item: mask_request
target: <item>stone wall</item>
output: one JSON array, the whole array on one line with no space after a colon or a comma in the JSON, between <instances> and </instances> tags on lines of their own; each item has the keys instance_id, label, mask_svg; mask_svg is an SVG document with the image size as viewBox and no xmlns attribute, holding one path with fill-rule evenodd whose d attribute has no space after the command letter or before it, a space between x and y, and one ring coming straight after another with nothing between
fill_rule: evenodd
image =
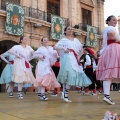
<instances>
[{"instance_id":1,"label":"stone wall","mask_svg":"<svg viewBox=\"0 0 120 120\"><path fill-rule=\"evenodd\" d=\"M73 26L82 22L82 20L81 16L82 16L81 12L81 8L84 8L92 11L92 19L93 23L92 24L97 27L99 26L99 30L102 31L104 27L104 19L103 15L104 9L103 10L104 5L102 1L100 0L99 4L98 6L97 0L60 0L60 6L61 4L60 11L61 17L68 18L69 18L69 22L71 26ZM39 47L41 44L40 39L43 37L49 37L50 35L50 28L51 24L45 21L43 21L36 19L32 18L28 17L30 18L25 18L25 24L24 35L28 37L28 44L35 47ZM18 42L17 41L18 37L17 36L9 35L5 33L5 20L6 12L2 11L0 11L0 32L0 41L5 40L10 40ZM21 5L34 8L37 8L41 10L46 12L47 10L47 0L38 0L38 7L37 4L37 0L29 0L29 2L26 0L21 0ZM86 32L85 32L81 30L77 30L77 32L81 34L80 36L75 36L78 37L80 41L84 44L85 40ZM36 28L34 26L35 22L36 23L40 24L43 26ZM48 43L51 45L55 44L57 42L52 40ZM98 36L98 41L101 40L101 36ZM97 15L99 14L100 16Z\"/></svg>"}]
</instances>

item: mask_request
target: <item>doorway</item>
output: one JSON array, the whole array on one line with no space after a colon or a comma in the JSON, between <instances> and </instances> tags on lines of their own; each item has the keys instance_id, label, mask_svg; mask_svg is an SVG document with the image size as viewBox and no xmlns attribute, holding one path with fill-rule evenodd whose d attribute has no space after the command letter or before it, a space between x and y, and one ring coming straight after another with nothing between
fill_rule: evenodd
<instances>
[{"instance_id":1,"label":"doorway","mask_svg":"<svg viewBox=\"0 0 120 120\"><path fill-rule=\"evenodd\" d=\"M10 40L3 40L5 41L0 41L0 55L8 50L15 45L18 45L18 43ZM1 75L1 74L6 64L3 60L0 59L0 77ZM5 85L0 85L0 92L4 92L5 90Z\"/></svg>"}]
</instances>

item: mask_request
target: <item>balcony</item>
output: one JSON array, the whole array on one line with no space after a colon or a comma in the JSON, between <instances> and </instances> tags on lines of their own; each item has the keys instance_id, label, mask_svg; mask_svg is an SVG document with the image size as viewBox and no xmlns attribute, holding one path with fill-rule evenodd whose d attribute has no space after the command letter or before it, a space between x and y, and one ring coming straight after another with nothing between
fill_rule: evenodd
<instances>
[{"instance_id":1,"label":"balcony","mask_svg":"<svg viewBox=\"0 0 120 120\"><path fill-rule=\"evenodd\" d=\"M51 13L45 12L38 9L37 9L30 7L25 7L25 17L29 17L37 19L51 23ZM0 4L0 10L6 11L6 4L2 4L4 3ZM65 22L65 26L68 25L68 19L66 18L61 17L63 18Z\"/></svg>"},{"instance_id":2,"label":"balcony","mask_svg":"<svg viewBox=\"0 0 120 120\"><path fill-rule=\"evenodd\" d=\"M79 24L74 26L74 28L79 29L83 31L87 32L87 24L79 23ZM96 28L98 36L99 35L102 33L100 32L98 27L92 26Z\"/></svg>"}]
</instances>

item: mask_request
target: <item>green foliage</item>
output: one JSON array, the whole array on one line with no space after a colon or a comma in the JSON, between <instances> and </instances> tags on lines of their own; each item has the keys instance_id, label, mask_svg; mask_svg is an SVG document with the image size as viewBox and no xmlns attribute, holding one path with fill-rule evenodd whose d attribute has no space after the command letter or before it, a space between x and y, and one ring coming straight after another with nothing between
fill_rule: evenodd
<instances>
[{"instance_id":1,"label":"green foliage","mask_svg":"<svg viewBox=\"0 0 120 120\"><path fill-rule=\"evenodd\" d=\"M34 59L30 61L30 63L33 67L32 70L34 77L35 75L35 70L38 60L36 59ZM35 52L37 49L38 48L32 47Z\"/></svg>"}]
</instances>

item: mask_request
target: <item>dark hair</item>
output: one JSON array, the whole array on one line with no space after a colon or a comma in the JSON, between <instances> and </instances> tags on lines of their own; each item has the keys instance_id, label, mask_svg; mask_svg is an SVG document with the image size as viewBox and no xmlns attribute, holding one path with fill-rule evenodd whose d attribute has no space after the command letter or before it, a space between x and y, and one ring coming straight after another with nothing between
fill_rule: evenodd
<instances>
[{"instance_id":1,"label":"dark hair","mask_svg":"<svg viewBox=\"0 0 120 120\"><path fill-rule=\"evenodd\" d=\"M24 36L21 36L19 40L20 45L22 42L21 42L24 38Z\"/></svg>"},{"instance_id":2,"label":"dark hair","mask_svg":"<svg viewBox=\"0 0 120 120\"><path fill-rule=\"evenodd\" d=\"M45 38L49 38L47 37L43 37L41 40L42 43L44 39Z\"/></svg>"},{"instance_id":3,"label":"dark hair","mask_svg":"<svg viewBox=\"0 0 120 120\"><path fill-rule=\"evenodd\" d=\"M42 43L44 38L44 36L41 40Z\"/></svg>"},{"instance_id":4,"label":"dark hair","mask_svg":"<svg viewBox=\"0 0 120 120\"><path fill-rule=\"evenodd\" d=\"M100 51L97 51L98 54Z\"/></svg>"},{"instance_id":5,"label":"dark hair","mask_svg":"<svg viewBox=\"0 0 120 120\"><path fill-rule=\"evenodd\" d=\"M70 25L69 25L65 27L64 30L64 35L66 35L66 33L65 32Z\"/></svg>"},{"instance_id":6,"label":"dark hair","mask_svg":"<svg viewBox=\"0 0 120 120\"><path fill-rule=\"evenodd\" d=\"M106 24L108 24L108 23L111 19L111 18L116 16L113 15L109 16L106 20Z\"/></svg>"}]
</instances>

